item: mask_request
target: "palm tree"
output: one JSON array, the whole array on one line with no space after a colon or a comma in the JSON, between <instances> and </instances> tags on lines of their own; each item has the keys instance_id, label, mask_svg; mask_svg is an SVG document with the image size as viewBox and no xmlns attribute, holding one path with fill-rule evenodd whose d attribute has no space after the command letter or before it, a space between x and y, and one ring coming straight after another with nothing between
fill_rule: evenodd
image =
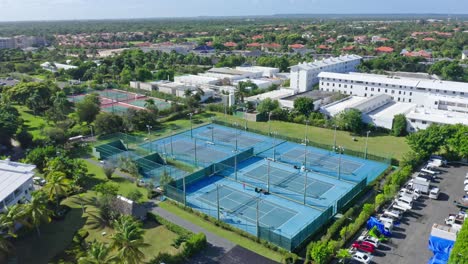
<instances>
[{"instance_id":1,"label":"palm tree","mask_svg":"<svg viewBox=\"0 0 468 264\"><path fill-rule=\"evenodd\" d=\"M248 93L246 87L247 87L245 82L239 82L237 88L235 92L235 96L238 101L239 99L241 103L244 103L244 98L247 94Z\"/></svg>"},{"instance_id":2,"label":"palm tree","mask_svg":"<svg viewBox=\"0 0 468 264\"><path fill-rule=\"evenodd\" d=\"M69 179L67 179L65 174L62 172L51 172L47 177L48 182L46 184L43 189L45 191L48 196L49 200L54 200L56 201L57 209L59 205L59 198L66 195L70 189L71 184Z\"/></svg>"},{"instance_id":3,"label":"palm tree","mask_svg":"<svg viewBox=\"0 0 468 264\"><path fill-rule=\"evenodd\" d=\"M151 98L147 99L145 101L144 107L147 108L151 106L155 106L155 100Z\"/></svg>"},{"instance_id":4,"label":"palm tree","mask_svg":"<svg viewBox=\"0 0 468 264\"><path fill-rule=\"evenodd\" d=\"M140 263L145 258L144 253L139 249L141 248L149 246L149 245L145 243L143 237L145 231L141 228L141 224L130 216L123 216L114 222L114 228L115 232L112 237L112 247L118 251L117 255L121 261L125 264L135 264Z\"/></svg>"},{"instance_id":5,"label":"palm tree","mask_svg":"<svg viewBox=\"0 0 468 264\"><path fill-rule=\"evenodd\" d=\"M189 89L188 89L184 91L184 96L186 97L190 97L192 95L193 91Z\"/></svg>"},{"instance_id":6,"label":"palm tree","mask_svg":"<svg viewBox=\"0 0 468 264\"><path fill-rule=\"evenodd\" d=\"M78 264L105 264L116 263L117 257L110 254L112 250L108 245L95 241L90 245L90 246L87 251L87 253L85 256L78 259Z\"/></svg>"},{"instance_id":7,"label":"palm tree","mask_svg":"<svg viewBox=\"0 0 468 264\"><path fill-rule=\"evenodd\" d=\"M7 231L8 235L15 237L16 237L15 231L15 227L16 223L20 223L25 225L29 224L25 221L26 217L25 205L23 204L15 204L15 205L8 207L4 207L4 212L0 214L0 225L1 231Z\"/></svg>"},{"instance_id":8,"label":"palm tree","mask_svg":"<svg viewBox=\"0 0 468 264\"><path fill-rule=\"evenodd\" d=\"M39 227L41 223L46 223L50 222L50 218L51 212L47 207L47 196L44 192L40 191L32 192L32 198L30 202L25 205L26 214L30 222L36 229L38 236L40 236L40 231Z\"/></svg>"}]
</instances>

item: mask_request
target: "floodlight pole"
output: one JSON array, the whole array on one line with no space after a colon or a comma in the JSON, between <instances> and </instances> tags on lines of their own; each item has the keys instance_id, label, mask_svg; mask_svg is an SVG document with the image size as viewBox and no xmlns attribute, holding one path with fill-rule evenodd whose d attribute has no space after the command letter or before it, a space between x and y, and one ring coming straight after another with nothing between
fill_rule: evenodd
<instances>
[{"instance_id":1,"label":"floodlight pole","mask_svg":"<svg viewBox=\"0 0 468 264\"><path fill-rule=\"evenodd\" d=\"M244 128L246 132L247 130L247 107L245 107L245 111L244 115L245 123Z\"/></svg>"},{"instance_id":2,"label":"floodlight pole","mask_svg":"<svg viewBox=\"0 0 468 264\"><path fill-rule=\"evenodd\" d=\"M183 203L185 207L186 205L186 187L185 176L183 176L182 180L183 178Z\"/></svg>"},{"instance_id":3,"label":"floodlight pole","mask_svg":"<svg viewBox=\"0 0 468 264\"><path fill-rule=\"evenodd\" d=\"M190 124L190 134L193 139L193 128L192 119L193 113L189 113L188 116L189 114Z\"/></svg>"},{"instance_id":4,"label":"floodlight pole","mask_svg":"<svg viewBox=\"0 0 468 264\"><path fill-rule=\"evenodd\" d=\"M368 151L368 138L371 131L367 131L366 133L366 137L365 150L365 159L367 159Z\"/></svg>"},{"instance_id":5,"label":"floodlight pole","mask_svg":"<svg viewBox=\"0 0 468 264\"><path fill-rule=\"evenodd\" d=\"M336 151L336 138L337 126L335 123L334 128L334 140L333 151Z\"/></svg>"},{"instance_id":6,"label":"floodlight pole","mask_svg":"<svg viewBox=\"0 0 468 264\"><path fill-rule=\"evenodd\" d=\"M305 172L304 188L304 202L303 200L304 205L306 204L306 200L307 188L307 177L308 179L307 174L307 169Z\"/></svg>"},{"instance_id":7,"label":"floodlight pole","mask_svg":"<svg viewBox=\"0 0 468 264\"><path fill-rule=\"evenodd\" d=\"M268 115L268 126L269 124L268 130L268 134L270 137L271 133L271 112L269 112Z\"/></svg>"},{"instance_id":8,"label":"floodlight pole","mask_svg":"<svg viewBox=\"0 0 468 264\"><path fill-rule=\"evenodd\" d=\"M307 145L308 139L307 135L308 129L309 120L306 120L305 134L304 141L305 148L304 149L304 166L306 169L307 165Z\"/></svg>"},{"instance_id":9,"label":"floodlight pole","mask_svg":"<svg viewBox=\"0 0 468 264\"><path fill-rule=\"evenodd\" d=\"M236 151L234 158L234 163L235 177L236 182L237 180L237 153Z\"/></svg>"},{"instance_id":10,"label":"floodlight pole","mask_svg":"<svg viewBox=\"0 0 468 264\"><path fill-rule=\"evenodd\" d=\"M270 160L268 160L267 176L267 192L270 192Z\"/></svg>"},{"instance_id":11,"label":"floodlight pole","mask_svg":"<svg viewBox=\"0 0 468 264\"><path fill-rule=\"evenodd\" d=\"M339 156L338 172L338 180L342 179L341 178L341 160L342 156L341 158L343 151L344 153L344 147L340 146L338 146Z\"/></svg>"},{"instance_id":12,"label":"floodlight pole","mask_svg":"<svg viewBox=\"0 0 468 264\"><path fill-rule=\"evenodd\" d=\"M171 129L170 143L171 149L171 155L174 156L173 149L173 130Z\"/></svg>"},{"instance_id":13,"label":"floodlight pole","mask_svg":"<svg viewBox=\"0 0 468 264\"><path fill-rule=\"evenodd\" d=\"M150 137L151 131L152 126L150 125L146 125L146 126L148 130L148 139Z\"/></svg>"},{"instance_id":14,"label":"floodlight pole","mask_svg":"<svg viewBox=\"0 0 468 264\"><path fill-rule=\"evenodd\" d=\"M88 125L88 126L91 130L91 138L95 137L94 136L94 132L93 134L94 130L93 132L93 126L92 125Z\"/></svg>"},{"instance_id":15,"label":"floodlight pole","mask_svg":"<svg viewBox=\"0 0 468 264\"><path fill-rule=\"evenodd\" d=\"M261 236L260 235L259 228L259 202L257 198L256 203L256 225L257 237Z\"/></svg>"},{"instance_id":16,"label":"floodlight pole","mask_svg":"<svg viewBox=\"0 0 468 264\"><path fill-rule=\"evenodd\" d=\"M199 167L198 166L197 155L197 140L198 139L194 138L194 146L195 144L194 149L194 154L195 166Z\"/></svg>"},{"instance_id":17,"label":"floodlight pole","mask_svg":"<svg viewBox=\"0 0 468 264\"><path fill-rule=\"evenodd\" d=\"M217 219L219 222L220 218L220 211L219 196L219 186L217 183L216 188L217 204Z\"/></svg>"},{"instance_id":18,"label":"floodlight pole","mask_svg":"<svg viewBox=\"0 0 468 264\"><path fill-rule=\"evenodd\" d=\"M276 137L278 133L279 132L275 131L273 133L274 142L273 153L273 161L276 161L276 145L277 147L276 141Z\"/></svg>"}]
</instances>

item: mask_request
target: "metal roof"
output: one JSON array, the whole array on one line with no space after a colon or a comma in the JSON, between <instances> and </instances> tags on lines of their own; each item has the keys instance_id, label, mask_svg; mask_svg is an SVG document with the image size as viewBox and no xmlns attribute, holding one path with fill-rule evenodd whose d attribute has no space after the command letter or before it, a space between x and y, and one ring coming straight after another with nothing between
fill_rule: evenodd
<instances>
[{"instance_id":1,"label":"metal roof","mask_svg":"<svg viewBox=\"0 0 468 264\"><path fill-rule=\"evenodd\" d=\"M0 201L2 201L22 185L33 177L34 173L35 166L33 165L19 163L2 160L0 160Z\"/></svg>"}]
</instances>

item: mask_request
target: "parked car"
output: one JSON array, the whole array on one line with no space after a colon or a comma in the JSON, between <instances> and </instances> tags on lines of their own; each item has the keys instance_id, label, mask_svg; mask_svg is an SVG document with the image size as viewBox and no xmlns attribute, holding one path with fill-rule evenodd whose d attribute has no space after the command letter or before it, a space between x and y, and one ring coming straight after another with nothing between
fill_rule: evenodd
<instances>
[{"instance_id":1,"label":"parked car","mask_svg":"<svg viewBox=\"0 0 468 264\"><path fill-rule=\"evenodd\" d=\"M376 249L380 246L380 242L379 239L371 236L366 235L364 236L360 236L358 239L358 241L362 241L372 244Z\"/></svg>"},{"instance_id":2,"label":"parked car","mask_svg":"<svg viewBox=\"0 0 468 264\"><path fill-rule=\"evenodd\" d=\"M353 259L361 263L363 263L367 264L371 262L372 258L372 256L370 254L358 251L352 255L352 259Z\"/></svg>"},{"instance_id":3,"label":"parked car","mask_svg":"<svg viewBox=\"0 0 468 264\"><path fill-rule=\"evenodd\" d=\"M375 251L375 247L371 244L367 242L363 241L355 241L352 245L353 248L358 250L361 251L373 254Z\"/></svg>"},{"instance_id":4,"label":"parked car","mask_svg":"<svg viewBox=\"0 0 468 264\"><path fill-rule=\"evenodd\" d=\"M396 220L401 219L402 215L402 212L398 210L392 209L388 209L383 212L383 216L392 218Z\"/></svg>"},{"instance_id":5,"label":"parked car","mask_svg":"<svg viewBox=\"0 0 468 264\"><path fill-rule=\"evenodd\" d=\"M36 177L38 176L34 177L33 178L33 183L37 185L44 186L46 184L46 180L40 177Z\"/></svg>"},{"instance_id":6,"label":"parked car","mask_svg":"<svg viewBox=\"0 0 468 264\"><path fill-rule=\"evenodd\" d=\"M420 197L421 193L419 190L415 189L416 190L411 190L404 188L402 188L399 193L400 196L408 196L413 198L413 200L417 200Z\"/></svg>"},{"instance_id":7,"label":"parked car","mask_svg":"<svg viewBox=\"0 0 468 264\"><path fill-rule=\"evenodd\" d=\"M395 201L398 205L408 210L411 210L413 205L413 199L410 197L403 196L398 198Z\"/></svg>"},{"instance_id":8,"label":"parked car","mask_svg":"<svg viewBox=\"0 0 468 264\"><path fill-rule=\"evenodd\" d=\"M468 179L465 179L464 184L464 185L468 185Z\"/></svg>"},{"instance_id":9,"label":"parked car","mask_svg":"<svg viewBox=\"0 0 468 264\"><path fill-rule=\"evenodd\" d=\"M438 197L440 193L440 189L436 187L434 189L433 187L430 191L429 196L430 199L436 199L434 200L438 199Z\"/></svg>"}]
</instances>

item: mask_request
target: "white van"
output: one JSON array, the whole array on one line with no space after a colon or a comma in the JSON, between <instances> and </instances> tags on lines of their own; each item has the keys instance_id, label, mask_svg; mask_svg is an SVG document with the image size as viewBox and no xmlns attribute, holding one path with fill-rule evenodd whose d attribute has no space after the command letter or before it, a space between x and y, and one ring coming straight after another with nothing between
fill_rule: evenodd
<instances>
[{"instance_id":1,"label":"white van","mask_svg":"<svg viewBox=\"0 0 468 264\"><path fill-rule=\"evenodd\" d=\"M438 199L438 197L440 193L440 189L436 187L434 189L433 187L430 191L429 196L430 199L436 199L434 200Z\"/></svg>"},{"instance_id":2,"label":"white van","mask_svg":"<svg viewBox=\"0 0 468 264\"><path fill-rule=\"evenodd\" d=\"M413 197L403 196L396 199L396 203L400 206L407 209L407 210L411 210L413 205Z\"/></svg>"}]
</instances>

